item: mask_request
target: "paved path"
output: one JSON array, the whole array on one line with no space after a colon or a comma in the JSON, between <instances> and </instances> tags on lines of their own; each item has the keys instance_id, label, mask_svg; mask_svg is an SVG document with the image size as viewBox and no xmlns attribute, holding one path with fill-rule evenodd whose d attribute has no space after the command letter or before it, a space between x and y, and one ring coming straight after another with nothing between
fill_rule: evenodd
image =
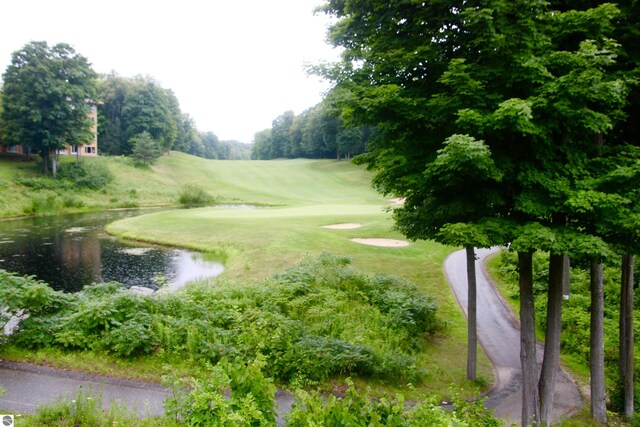
<instances>
[{"instance_id":1,"label":"paved path","mask_svg":"<svg viewBox=\"0 0 640 427\"><path fill-rule=\"evenodd\" d=\"M0 360L0 386L6 391L0 398L0 413L34 413L37 407L45 404L52 403L64 398L73 399L77 396L79 390L88 390L97 395L102 394L104 407L108 408L112 402L123 404L130 410L135 411L140 417L157 416L164 416L163 401L171 393L159 384L119 379L109 377L89 375L72 371L61 370L25 363L8 362ZM285 391L280 390L276 393L277 409L277 425L284 424L284 415L289 412L293 401L293 396Z\"/></svg>"},{"instance_id":2,"label":"paved path","mask_svg":"<svg viewBox=\"0 0 640 427\"><path fill-rule=\"evenodd\" d=\"M496 382L487 395L487 406L493 409L496 416L509 422L520 423L522 403L520 353L520 335L519 322L515 316L489 280L483 261L489 255L500 249L489 249L476 250L477 300L477 314L478 336L481 345L494 366ZM582 400L576 384L567 373L561 370L556 387L552 417L553 422L573 413L580 407ZM465 315L467 311L467 300L466 255L464 249L451 254L445 261L445 270L451 287ZM539 343L536 351L539 363L541 363L544 349L543 345Z\"/></svg>"},{"instance_id":3,"label":"paved path","mask_svg":"<svg viewBox=\"0 0 640 427\"><path fill-rule=\"evenodd\" d=\"M31 364L0 361L0 386L6 391L0 398L0 411L8 411L12 413L34 413L37 406L54 402L63 398L75 399L80 389L91 392L96 395L102 394L104 403L107 407L112 402L121 402L141 416L158 415L164 414L162 404L164 399L169 393L159 384L141 382L89 375L76 372L54 369Z\"/></svg>"}]
</instances>

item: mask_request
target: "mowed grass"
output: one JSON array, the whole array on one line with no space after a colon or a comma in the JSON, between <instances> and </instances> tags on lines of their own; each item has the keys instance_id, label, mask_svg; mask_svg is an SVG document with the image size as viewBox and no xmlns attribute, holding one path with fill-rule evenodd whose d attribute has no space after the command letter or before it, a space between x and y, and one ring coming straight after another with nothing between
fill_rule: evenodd
<instances>
[{"instance_id":1,"label":"mowed grass","mask_svg":"<svg viewBox=\"0 0 640 427\"><path fill-rule=\"evenodd\" d=\"M221 161L205 159L171 151L150 168L136 168L128 157L86 157L81 160L90 167L94 164L104 164L114 176L114 180L104 188L95 191L83 189L71 192L57 191L59 198L71 195L75 198L83 201L85 209L98 209L177 205L180 192L186 184L196 184L215 197L218 203L243 203L264 205L316 204L330 201L334 204L347 203L381 203L384 199L370 189L370 176L346 161L288 160L258 161ZM19 156L0 156L0 218L22 216L35 197L42 196L43 191L20 185L15 180L16 176L31 178L42 177L39 161L23 162ZM62 164L76 161L75 157L62 157Z\"/></svg>"}]
</instances>

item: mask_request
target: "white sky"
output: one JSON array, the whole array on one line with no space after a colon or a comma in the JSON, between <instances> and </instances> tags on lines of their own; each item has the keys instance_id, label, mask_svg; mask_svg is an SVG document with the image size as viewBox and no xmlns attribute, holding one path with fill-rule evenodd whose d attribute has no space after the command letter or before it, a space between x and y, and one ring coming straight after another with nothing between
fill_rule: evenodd
<instances>
[{"instance_id":1,"label":"white sky","mask_svg":"<svg viewBox=\"0 0 640 427\"><path fill-rule=\"evenodd\" d=\"M312 13L323 0L112 0L105 2L78 0L13 0L2 3L2 21L0 25L0 70L3 74L11 59L11 54L31 41L45 40L51 45L62 42L72 45L76 51L86 57L98 73L115 72L122 76L149 75L176 94L183 112L192 115L200 131L213 131L221 140L234 139L251 143L255 132L271 127L271 121L289 109L297 114L319 102L329 85L314 76L306 77L303 64L336 60L339 55L325 41L329 17Z\"/></svg>"}]
</instances>

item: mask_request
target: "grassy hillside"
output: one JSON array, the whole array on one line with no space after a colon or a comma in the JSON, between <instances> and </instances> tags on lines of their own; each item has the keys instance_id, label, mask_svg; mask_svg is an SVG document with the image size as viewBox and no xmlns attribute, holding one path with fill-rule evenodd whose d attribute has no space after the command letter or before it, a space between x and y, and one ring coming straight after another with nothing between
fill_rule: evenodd
<instances>
[{"instance_id":1,"label":"grassy hillside","mask_svg":"<svg viewBox=\"0 0 640 427\"><path fill-rule=\"evenodd\" d=\"M345 161L284 160L264 162L258 161L226 161L208 160L176 152L159 159L157 164L147 169L135 168L129 159L118 157L102 157L81 159L89 168L97 164L106 166L115 178L109 185L99 190L79 189L75 190L61 189L53 179L42 177L37 162L22 162L19 157L0 157L0 217L20 216L30 209L35 199L49 197L58 198L57 210L119 208L126 207L176 205L181 188L186 184L198 184L221 203L239 203L281 205L323 203L329 201L333 203L381 203L383 199L369 188L369 175ZM62 158L63 166L68 163L75 162L75 158Z\"/></svg>"}]
</instances>

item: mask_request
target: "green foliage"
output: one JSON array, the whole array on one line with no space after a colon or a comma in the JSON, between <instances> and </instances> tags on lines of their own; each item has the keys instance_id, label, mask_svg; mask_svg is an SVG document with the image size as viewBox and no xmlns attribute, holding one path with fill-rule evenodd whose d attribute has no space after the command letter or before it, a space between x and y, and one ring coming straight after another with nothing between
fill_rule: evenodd
<instances>
[{"instance_id":1,"label":"green foliage","mask_svg":"<svg viewBox=\"0 0 640 427\"><path fill-rule=\"evenodd\" d=\"M62 165L58 173L57 179L65 179L70 181L76 186L95 190L103 188L113 181L114 177L107 167L104 163L92 162L89 164L85 162L70 162Z\"/></svg>"},{"instance_id":2,"label":"green foliage","mask_svg":"<svg viewBox=\"0 0 640 427\"><path fill-rule=\"evenodd\" d=\"M208 380L194 380L190 387L191 391L187 393L179 387L174 390L173 396L165 401L165 409L168 415L180 420L191 426L263 426L275 424L275 413L274 409L276 388L272 379L265 377L262 372L265 362L262 356L258 355L255 360L247 364L238 359L233 362L222 360L215 366L210 369L210 376ZM230 389L231 394L225 393Z\"/></svg>"},{"instance_id":3,"label":"green foliage","mask_svg":"<svg viewBox=\"0 0 640 427\"><path fill-rule=\"evenodd\" d=\"M45 41L33 41L12 54L12 61L3 75L3 141L9 144L20 144L28 146L35 152L40 152L44 158L45 172L48 156L66 145L81 145L91 138L91 122L88 116L90 107L87 101L95 98L95 73L91 68L86 58L78 54L68 44L60 43L49 47Z\"/></svg>"},{"instance_id":4,"label":"green foliage","mask_svg":"<svg viewBox=\"0 0 640 427\"><path fill-rule=\"evenodd\" d=\"M200 186L196 184L185 184L180 191L178 200L181 205L186 206L203 206L211 204L215 202L217 198L212 196L205 190Z\"/></svg>"},{"instance_id":5,"label":"green foliage","mask_svg":"<svg viewBox=\"0 0 640 427\"><path fill-rule=\"evenodd\" d=\"M131 155L137 165L142 166L147 166L153 164L162 154L157 142L153 140L150 134L146 131L136 135L129 140L132 147L132 153Z\"/></svg>"},{"instance_id":6,"label":"green foliage","mask_svg":"<svg viewBox=\"0 0 640 427\"><path fill-rule=\"evenodd\" d=\"M74 399L66 398L57 402L38 407L35 414L30 416L21 415L20 419L16 419L16 423L22 426L47 427L55 427L59 426L68 427L80 426L85 427L109 427L118 425L125 426L176 426L180 424L168 418L152 417L142 419L125 406L112 403L108 410L104 410L102 395L80 389Z\"/></svg>"},{"instance_id":7,"label":"green foliage","mask_svg":"<svg viewBox=\"0 0 640 427\"><path fill-rule=\"evenodd\" d=\"M271 128L256 133L252 147L251 158L257 160L266 160L280 158L350 158L355 155L362 153L372 133L371 129L366 127L352 128L346 125L329 97L321 103L296 116L289 110L273 120Z\"/></svg>"},{"instance_id":8,"label":"green foliage","mask_svg":"<svg viewBox=\"0 0 640 427\"><path fill-rule=\"evenodd\" d=\"M45 215L57 212L62 207L62 202L59 197L55 192L44 192L33 195L31 198L31 205L24 209L24 213L35 215Z\"/></svg>"},{"instance_id":9,"label":"green foliage","mask_svg":"<svg viewBox=\"0 0 640 427\"><path fill-rule=\"evenodd\" d=\"M283 383L308 384L326 380L338 374L360 375L394 383L420 383L423 374L414 361L415 353L421 349L429 335L439 327L435 303L412 284L389 276L367 276L350 268L349 259L324 254L317 259L310 259L256 286L193 284L179 294L165 293L151 297L136 294L114 283L92 285L75 294L52 293L48 298L58 302L48 310L31 310L29 318L23 321L11 338L15 343L26 348L53 347L110 352L121 357L132 357L157 352L191 359L202 364L215 364L229 356L250 360L260 353L267 362L263 372ZM27 278L20 279L25 292L47 286ZM29 307L30 300L16 299L11 307ZM3 292L10 293L12 279L1 283Z\"/></svg>"},{"instance_id":10,"label":"green foliage","mask_svg":"<svg viewBox=\"0 0 640 427\"><path fill-rule=\"evenodd\" d=\"M61 182L55 179L49 177L39 176L31 177L33 176L26 176L21 174L17 174L13 176L13 181L17 184L26 187L35 191L63 189L69 190L71 186L69 182L65 181Z\"/></svg>"},{"instance_id":11,"label":"green foliage","mask_svg":"<svg viewBox=\"0 0 640 427\"><path fill-rule=\"evenodd\" d=\"M398 395L394 398L371 399L361 392L356 390L351 380L347 380L348 388L344 397L340 398L333 395L327 398L315 393L309 393L302 391L296 392L296 399L291 411L287 416L287 426L298 427L313 425L344 426L351 425L413 427L429 426L497 426L502 425L482 406L482 401L468 402L462 399L455 399L452 411L439 406L434 399L424 399L413 406L406 404L402 395Z\"/></svg>"},{"instance_id":12,"label":"green foliage","mask_svg":"<svg viewBox=\"0 0 640 427\"><path fill-rule=\"evenodd\" d=\"M115 108L110 118L116 121L115 125L120 125L122 144L120 154L126 154L135 153L135 137L145 133L157 144L157 150L161 153L168 152L175 142L181 117L181 113L177 99L171 90L163 88L156 82L150 78L136 77L129 85L123 102L118 96L116 103L120 103L121 109Z\"/></svg>"}]
</instances>

